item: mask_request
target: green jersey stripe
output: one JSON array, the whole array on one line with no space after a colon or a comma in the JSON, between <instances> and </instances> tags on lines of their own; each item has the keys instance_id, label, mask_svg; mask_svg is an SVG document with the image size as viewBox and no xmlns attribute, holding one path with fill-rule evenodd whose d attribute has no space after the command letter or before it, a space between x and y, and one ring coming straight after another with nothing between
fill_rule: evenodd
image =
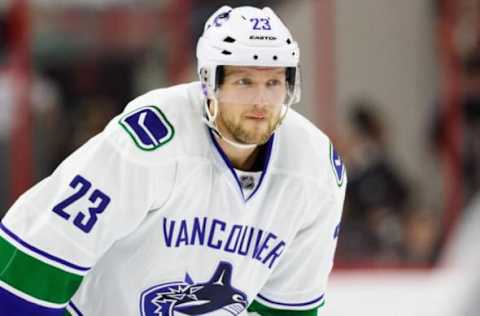
<instances>
[{"instance_id":1,"label":"green jersey stripe","mask_svg":"<svg viewBox=\"0 0 480 316\"><path fill-rule=\"evenodd\" d=\"M255 312L263 316L317 316L318 312L317 308L306 310L283 310L271 308L266 306L262 304L257 301L253 301L251 305L247 308L248 312L253 313ZM323 302L322 304L321 306L323 306Z\"/></svg>"},{"instance_id":2,"label":"green jersey stripe","mask_svg":"<svg viewBox=\"0 0 480 316\"><path fill-rule=\"evenodd\" d=\"M47 264L55 266L65 271L81 275L85 275L92 267L84 267L55 256L32 245L28 243L21 238L6 227L0 221L0 237L4 238L10 243L23 252L38 259L47 263Z\"/></svg>"},{"instance_id":3,"label":"green jersey stripe","mask_svg":"<svg viewBox=\"0 0 480 316\"><path fill-rule=\"evenodd\" d=\"M0 237L0 280L12 287L39 300L57 304L65 304L73 295L78 288L83 278L81 276L67 272L47 264L21 251L4 239Z\"/></svg>"}]
</instances>

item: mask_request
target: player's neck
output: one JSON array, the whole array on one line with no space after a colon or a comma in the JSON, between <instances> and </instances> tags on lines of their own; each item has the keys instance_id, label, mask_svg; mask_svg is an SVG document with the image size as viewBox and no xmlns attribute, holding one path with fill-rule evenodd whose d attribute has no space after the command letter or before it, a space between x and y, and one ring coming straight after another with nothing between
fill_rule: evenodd
<instances>
[{"instance_id":1,"label":"player's neck","mask_svg":"<svg viewBox=\"0 0 480 316\"><path fill-rule=\"evenodd\" d=\"M225 154L229 159L233 166L237 169L245 171L250 171L254 166L260 149L260 145L252 148L242 148L236 147L228 143L222 139L218 139L220 147L221 147Z\"/></svg>"}]
</instances>

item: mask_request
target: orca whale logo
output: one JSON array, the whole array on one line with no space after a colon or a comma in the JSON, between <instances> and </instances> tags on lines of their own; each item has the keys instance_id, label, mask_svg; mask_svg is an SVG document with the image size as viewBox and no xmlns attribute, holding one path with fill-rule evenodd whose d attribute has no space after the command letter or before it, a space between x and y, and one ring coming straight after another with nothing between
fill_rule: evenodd
<instances>
[{"instance_id":1,"label":"orca whale logo","mask_svg":"<svg viewBox=\"0 0 480 316\"><path fill-rule=\"evenodd\" d=\"M247 296L241 291L231 286L232 266L230 263L221 261L217 267L211 278L206 282L195 283L187 273L184 280L165 283L152 287L144 291L141 296L141 316L165 316L194 315L204 315L215 312L216 315L220 315L217 311L223 310L225 315L238 315L247 307L248 303Z\"/></svg>"}]
</instances>

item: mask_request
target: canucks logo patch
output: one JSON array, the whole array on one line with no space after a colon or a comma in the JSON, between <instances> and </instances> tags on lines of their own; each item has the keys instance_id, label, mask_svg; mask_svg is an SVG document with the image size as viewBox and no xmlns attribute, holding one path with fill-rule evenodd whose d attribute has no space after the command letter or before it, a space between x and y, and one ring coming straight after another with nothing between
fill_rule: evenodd
<instances>
[{"instance_id":1,"label":"canucks logo patch","mask_svg":"<svg viewBox=\"0 0 480 316\"><path fill-rule=\"evenodd\" d=\"M335 175L336 181L338 186L342 186L345 176L345 167L341 158L331 143L330 144L330 160L333 171Z\"/></svg>"},{"instance_id":2,"label":"canucks logo patch","mask_svg":"<svg viewBox=\"0 0 480 316\"><path fill-rule=\"evenodd\" d=\"M165 283L152 287L144 291L141 296L141 316L169 316L213 314L218 315L238 315L245 310L248 304L247 296L242 292L231 285L232 268L231 264L221 261L209 281L203 282L194 282L187 273L184 280Z\"/></svg>"},{"instance_id":3,"label":"canucks logo patch","mask_svg":"<svg viewBox=\"0 0 480 316\"><path fill-rule=\"evenodd\" d=\"M142 149L149 151L154 150L168 142L174 137L174 128L160 109L154 106L147 106L138 109L124 116L119 122L121 126L125 129L132 138L137 146Z\"/></svg>"}]
</instances>

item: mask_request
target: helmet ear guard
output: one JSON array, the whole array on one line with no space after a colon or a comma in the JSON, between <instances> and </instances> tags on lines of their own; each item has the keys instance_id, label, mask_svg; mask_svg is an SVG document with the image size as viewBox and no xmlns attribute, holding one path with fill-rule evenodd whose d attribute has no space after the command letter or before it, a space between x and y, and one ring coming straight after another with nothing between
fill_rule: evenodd
<instances>
[{"instance_id":1,"label":"helmet ear guard","mask_svg":"<svg viewBox=\"0 0 480 316\"><path fill-rule=\"evenodd\" d=\"M291 105L295 104L300 102L301 98L301 73L300 66L296 66L298 67L287 67L286 72L286 80L289 85L289 89L291 86L292 92L292 100Z\"/></svg>"}]
</instances>

